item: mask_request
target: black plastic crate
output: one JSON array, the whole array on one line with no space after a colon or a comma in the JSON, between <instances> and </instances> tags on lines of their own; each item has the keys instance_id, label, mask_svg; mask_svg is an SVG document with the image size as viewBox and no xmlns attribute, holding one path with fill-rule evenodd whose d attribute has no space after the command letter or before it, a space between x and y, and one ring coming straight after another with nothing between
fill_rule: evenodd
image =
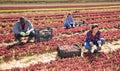
<instances>
[{"instance_id":1,"label":"black plastic crate","mask_svg":"<svg viewBox=\"0 0 120 71\"><path fill-rule=\"evenodd\" d=\"M53 34L51 33L53 32L52 28L48 27L41 29L35 29L35 40L36 42L43 41L47 41L51 39L52 39Z\"/></svg>"},{"instance_id":2,"label":"black plastic crate","mask_svg":"<svg viewBox=\"0 0 120 71\"><path fill-rule=\"evenodd\" d=\"M78 44L74 44L72 45L67 45L59 46L57 47L58 55L59 57L64 58L70 57L81 56L81 51L82 53L80 46Z\"/></svg>"}]
</instances>

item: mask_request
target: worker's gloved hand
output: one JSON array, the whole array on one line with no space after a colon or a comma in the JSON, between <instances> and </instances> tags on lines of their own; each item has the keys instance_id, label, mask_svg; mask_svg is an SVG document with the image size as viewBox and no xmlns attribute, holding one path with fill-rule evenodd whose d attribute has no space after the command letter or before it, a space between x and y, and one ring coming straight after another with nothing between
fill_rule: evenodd
<instances>
[{"instance_id":1,"label":"worker's gloved hand","mask_svg":"<svg viewBox=\"0 0 120 71\"><path fill-rule=\"evenodd\" d=\"M97 48L97 46L95 44L92 48L91 46L91 53L95 53L94 52Z\"/></svg>"},{"instance_id":2,"label":"worker's gloved hand","mask_svg":"<svg viewBox=\"0 0 120 71\"><path fill-rule=\"evenodd\" d=\"M100 44L97 46L102 47L102 45Z\"/></svg>"},{"instance_id":3,"label":"worker's gloved hand","mask_svg":"<svg viewBox=\"0 0 120 71\"><path fill-rule=\"evenodd\" d=\"M100 43L98 46L98 50L101 50L102 45Z\"/></svg>"},{"instance_id":4,"label":"worker's gloved hand","mask_svg":"<svg viewBox=\"0 0 120 71\"><path fill-rule=\"evenodd\" d=\"M30 31L28 31L27 30L26 35L29 35L30 33Z\"/></svg>"},{"instance_id":5,"label":"worker's gloved hand","mask_svg":"<svg viewBox=\"0 0 120 71\"><path fill-rule=\"evenodd\" d=\"M24 32L20 32L20 35L25 36L25 33Z\"/></svg>"},{"instance_id":6,"label":"worker's gloved hand","mask_svg":"<svg viewBox=\"0 0 120 71\"><path fill-rule=\"evenodd\" d=\"M75 24L73 24L73 27L75 27Z\"/></svg>"}]
</instances>

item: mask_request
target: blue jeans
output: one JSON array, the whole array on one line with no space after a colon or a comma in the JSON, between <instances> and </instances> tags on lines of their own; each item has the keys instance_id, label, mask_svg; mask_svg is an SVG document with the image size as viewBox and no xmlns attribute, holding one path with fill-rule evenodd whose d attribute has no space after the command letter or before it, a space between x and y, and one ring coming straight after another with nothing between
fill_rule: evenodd
<instances>
[{"instance_id":1,"label":"blue jeans","mask_svg":"<svg viewBox=\"0 0 120 71\"><path fill-rule=\"evenodd\" d=\"M72 27L74 27L74 24L65 23L64 26L66 29Z\"/></svg>"},{"instance_id":2,"label":"blue jeans","mask_svg":"<svg viewBox=\"0 0 120 71\"><path fill-rule=\"evenodd\" d=\"M87 50L91 50L91 46L90 46L89 42L84 42L84 45ZM105 44L105 39L104 38L100 38L99 42L100 41L101 41L101 45ZM97 45L99 44L94 44Z\"/></svg>"}]
</instances>

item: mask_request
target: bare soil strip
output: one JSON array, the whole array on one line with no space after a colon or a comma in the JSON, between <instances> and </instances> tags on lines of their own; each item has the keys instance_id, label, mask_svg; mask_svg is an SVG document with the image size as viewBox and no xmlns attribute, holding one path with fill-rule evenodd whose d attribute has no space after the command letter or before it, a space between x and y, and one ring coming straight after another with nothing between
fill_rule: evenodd
<instances>
[{"instance_id":1,"label":"bare soil strip","mask_svg":"<svg viewBox=\"0 0 120 71\"><path fill-rule=\"evenodd\" d=\"M59 57L57 57L57 52L50 52L52 53L47 53L36 55L24 57L18 60L13 59L13 60L8 62L4 62L0 64L0 70L10 69L16 67L21 67L19 68L30 66L31 64L35 64L39 62L50 62L51 60L55 60ZM99 52L105 52L106 53L114 51L120 48L120 40L116 41L110 42L105 42L107 43L103 46L101 51ZM85 50L84 52L86 52Z\"/></svg>"},{"instance_id":2,"label":"bare soil strip","mask_svg":"<svg viewBox=\"0 0 120 71\"><path fill-rule=\"evenodd\" d=\"M0 65L0 70L9 69L16 67L26 67L32 64L37 64L39 62L50 62L52 60L56 60L57 54L57 52L50 52L52 53L47 53L36 55L24 57L23 58L19 60L15 60L15 59L11 61L2 63Z\"/></svg>"}]
</instances>

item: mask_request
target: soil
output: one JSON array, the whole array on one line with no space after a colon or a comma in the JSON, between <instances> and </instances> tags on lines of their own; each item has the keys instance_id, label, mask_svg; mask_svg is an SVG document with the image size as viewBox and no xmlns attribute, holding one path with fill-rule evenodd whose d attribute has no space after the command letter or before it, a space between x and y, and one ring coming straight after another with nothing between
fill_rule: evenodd
<instances>
[{"instance_id":1,"label":"soil","mask_svg":"<svg viewBox=\"0 0 120 71\"><path fill-rule=\"evenodd\" d=\"M7 62L4 62L0 64L0 70L9 69L16 67L26 67L32 64L35 64L39 62L44 62L42 63L46 62L50 62L51 60L55 60L59 57L57 57L57 52L49 52L51 53L47 53L36 55L24 57L18 60L15 60L15 59L11 61ZM114 51L120 48L120 40L117 41L109 42L104 43L106 44L104 46L103 44L101 51L99 52L105 52L106 53ZM86 52L85 48L84 50L83 48L84 52Z\"/></svg>"},{"instance_id":2,"label":"soil","mask_svg":"<svg viewBox=\"0 0 120 71\"><path fill-rule=\"evenodd\" d=\"M25 57L19 60L15 60L15 59L11 61L2 63L0 65L0 70L9 69L16 67L26 67L32 64L35 64L39 62L50 62L52 60L56 60L57 54L57 52L51 52L53 53L48 53L36 55Z\"/></svg>"}]
</instances>

